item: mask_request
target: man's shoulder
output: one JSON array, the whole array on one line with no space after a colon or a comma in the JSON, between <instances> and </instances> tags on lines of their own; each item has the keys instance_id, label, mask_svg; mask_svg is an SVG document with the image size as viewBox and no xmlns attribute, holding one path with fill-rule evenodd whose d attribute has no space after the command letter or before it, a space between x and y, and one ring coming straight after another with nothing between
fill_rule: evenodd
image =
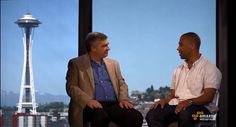
<instances>
[{"instance_id":1,"label":"man's shoulder","mask_svg":"<svg viewBox=\"0 0 236 127\"><path fill-rule=\"evenodd\" d=\"M175 74L181 72L181 71L184 66L184 64L182 64L178 65L174 70L173 73Z\"/></svg>"},{"instance_id":2,"label":"man's shoulder","mask_svg":"<svg viewBox=\"0 0 236 127\"><path fill-rule=\"evenodd\" d=\"M180 70L186 65L183 63L179 65L174 69L176 70Z\"/></svg>"},{"instance_id":3,"label":"man's shoulder","mask_svg":"<svg viewBox=\"0 0 236 127\"><path fill-rule=\"evenodd\" d=\"M68 61L73 62L80 62L84 61L84 60L89 58L87 54L85 54L83 55L69 59L71 60Z\"/></svg>"},{"instance_id":4,"label":"man's shoulder","mask_svg":"<svg viewBox=\"0 0 236 127\"><path fill-rule=\"evenodd\" d=\"M118 61L115 60L107 57L103 59L107 62L114 63L118 64Z\"/></svg>"},{"instance_id":5,"label":"man's shoulder","mask_svg":"<svg viewBox=\"0 0 236 127\"><path fill-rule=\"evenodd\" d=\"M208 73L212 73L216 74L221 75L221 71L219 69L216 65L216 64L211 61L208 59L203 57L202 61L201 59L201 64L199 64L199 67L204 70L204 71Z\"/></svg>"},{"instance_id":6,"label":"man's shoulder","mask_svg":"<svg viewBox=\"0 0 236 127\"><path fill-rule=\"evenodd\" d=\"M218 69L215 63L214 63L208 59L207 58L203 58L202 61L205 68L206 69L210 69L214 68Z\"/></svg>"}]
</instances>

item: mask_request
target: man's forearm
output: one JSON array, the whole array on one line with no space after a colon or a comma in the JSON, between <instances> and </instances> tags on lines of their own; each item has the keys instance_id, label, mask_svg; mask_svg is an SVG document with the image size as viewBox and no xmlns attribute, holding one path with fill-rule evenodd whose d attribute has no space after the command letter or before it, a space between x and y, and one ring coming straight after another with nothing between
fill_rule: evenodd
<instances>
[{"instance_id":1,"label":"man's forearm","mask_svg":"<svg viewBox=\"0 0 236 127\"><path fill-rule=\"evenodd\" d=\"M171 89L168 95L162 100L166 101L164 102L167 103L172 99L175 98L175 91L172 89Z\"/></svg>"},{"instance_id":2,"label":"man's forearm","mask_svg":"<svg viewBox=\"0 0 236 127\"><path fill-rule=\"evenodd\" d=\"M198 105L202 105L210 103L213 99L215 95L216 91L216 89L212 88L208 88L204 89L204 94L196 98L188 99L192 104Z\"/></svg>"}]
</instances>

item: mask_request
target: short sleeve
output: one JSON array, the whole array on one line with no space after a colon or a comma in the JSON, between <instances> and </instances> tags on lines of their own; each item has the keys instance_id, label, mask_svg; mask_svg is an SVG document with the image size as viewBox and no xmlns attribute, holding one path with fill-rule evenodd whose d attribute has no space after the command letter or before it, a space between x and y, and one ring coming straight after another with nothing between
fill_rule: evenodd
<instances>
[{"instance_id":1,"label":"short sleeve","mask_svg":"<svg viewBox=\"0 0 236 127\"><path fill-rule=\"evenodd\" d=\"M205 67L204 83L204 88L214 88L219 89L220 87L222 76L221 72L220 71L215 65L211 63L207 63Z\"/></svg>"}]
</instances>

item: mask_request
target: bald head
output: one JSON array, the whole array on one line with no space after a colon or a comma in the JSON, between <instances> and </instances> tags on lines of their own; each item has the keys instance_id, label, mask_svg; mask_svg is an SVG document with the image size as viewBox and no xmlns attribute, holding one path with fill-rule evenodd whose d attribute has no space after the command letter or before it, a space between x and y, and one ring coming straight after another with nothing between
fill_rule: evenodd
<instances>
[{"instance_id":1,"label":"bald head","mask_svg":"<svg viewBox=\"0 0 236 127\"><path fill-rule=\"evenodd\" d=\"M197 50L201 49L200 48L201 42L200 38L196 33L192 32L189 32L184 34L180 37L182 38L186 38L190 41L189 42L194 44Z\"/></svg>"}]
</instances>

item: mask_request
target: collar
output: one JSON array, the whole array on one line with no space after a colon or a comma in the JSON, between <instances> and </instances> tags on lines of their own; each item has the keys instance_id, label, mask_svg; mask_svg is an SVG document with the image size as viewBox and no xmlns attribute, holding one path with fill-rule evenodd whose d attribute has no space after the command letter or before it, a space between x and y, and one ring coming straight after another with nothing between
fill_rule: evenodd
<instances>
[{"instance_id":1,"label":"collar","mask_svg":"<svg viewBox=\"0 0 236 127\"><path fill-rule=\"evenodd\" d=\"M198 59L193 63L192 67L193 67L200 63L204 58L205 57L201 54L202 55L198 58L200 59ZM186 68L188 68L188 64L185 62L183 66Z\"/></svg>"}]
</instances>

